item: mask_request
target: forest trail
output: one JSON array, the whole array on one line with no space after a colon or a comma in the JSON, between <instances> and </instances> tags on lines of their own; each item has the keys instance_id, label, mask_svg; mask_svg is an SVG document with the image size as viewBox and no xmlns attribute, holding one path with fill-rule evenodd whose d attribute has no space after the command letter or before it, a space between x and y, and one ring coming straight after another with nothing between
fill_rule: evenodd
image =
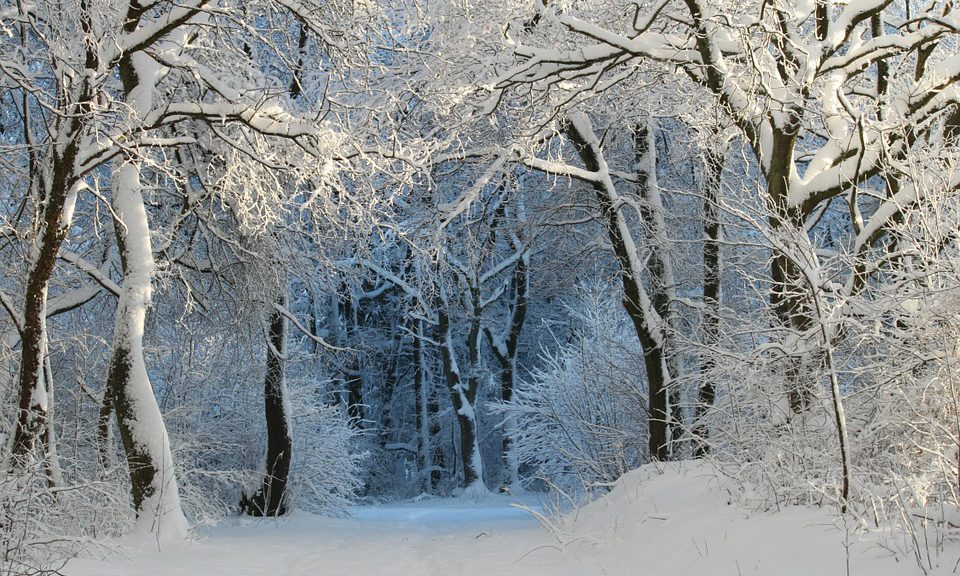
<instances>
[{"instance_id":1,"label":"forest trail","mask_svg":"<svg viewBox=\"0 0 960 576\"><path fill-rule=\"evenodd\" d=\"M735 486L723 482L704 462L646 466L623 476L608 494L566 516L555 535L505 495L492 495L481 501L457 498L352 508L350 518L331 519L302 513L278 520L233 519L215 528L202 530L197 540L159 551L141 552L131 559L73 560L62 572L67 576L693 576L834 576L940 576L953 575L960 556L960 545L954 542L919 549L927 563L926 572L917 565L909 534L890 527L875 529L852 517L840 517L832 507L784 507L778 511L747 507L733 497ZM536 496L525 498L525 505L537 510Z\"/></svg>"},{"instance_id":2,"label":"forest trail","mask_svg":"<svg viewBox=\"0 0 960 576\"><path fill-rule=\"evenodd\" d=\"M195 541L140 555L135 559L73 560L63 572L68 576L427 576L455 574L459 576L515 575L581 575L592 572L577 564L565 567L564 555L530 513L513 505L518 500L493 495L479 502L463 499L426 499L419 502L354 507L347 519L332 519L302 513L279 520L232 519L228 524L202 531ZM525 498L525 504L540 510L535 498Z\"/></svg>"}]
</instances>

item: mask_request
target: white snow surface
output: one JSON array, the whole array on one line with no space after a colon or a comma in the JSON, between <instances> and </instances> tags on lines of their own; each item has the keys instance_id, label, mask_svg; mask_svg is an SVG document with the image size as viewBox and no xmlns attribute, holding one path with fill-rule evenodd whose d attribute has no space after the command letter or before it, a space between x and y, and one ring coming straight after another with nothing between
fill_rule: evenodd
<instances>
[{"instance_id":1,"label":"white snow surface","mask_svg":"<svg viewBox=\"0 0 960 576\"><path fill-rule=\"evenodd\" d=\"M849 530L835 512L825 508L786 508L778 512L751 511L738 504L708 466L697 462L644 467L623 477L610 494L570 514L551 529L544 528L526 512L510 504L518 499L492 494L483 500L426 498L416 502L355 508L350 519L331 519L299 513L280 520L233 519L216 528L204 531L193 541L158 551L139 552L129 559L75 559L62 572L69 576L263 576L312 575L391 576L478 575L568 576L773 575L866 574L877 576L923 574L909 555L894 556L889 549L902 549L904 538L888 530L866 530L849 520ZM930 574L949 574L959 552L954 545L941 552L941 567ZM539 513L535 495L522 498Z\"/></svg>"}]
</instances>

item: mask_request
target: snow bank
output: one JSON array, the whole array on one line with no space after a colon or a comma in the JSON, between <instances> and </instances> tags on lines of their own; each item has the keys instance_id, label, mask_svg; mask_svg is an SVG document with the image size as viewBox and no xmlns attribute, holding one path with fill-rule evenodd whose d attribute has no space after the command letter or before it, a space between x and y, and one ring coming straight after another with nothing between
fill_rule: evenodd
<instances>
[{"instance_id":1,"label":"snow bank","mask_svg":"<svg viewBox=\"0 0 960 576\"><path fill-rule=\"evenodd\" d=\"M641 573L659 576L788 575L868 574L872 576L919 574L923 573L909 555L894 556L892 552L904 540L889 530L868 530L853 519L845 519L833 510L822 508L789 507L778 511L750 511L740 505L738 495L728 489L708 464L697 462L646 465L621 477L610 493L565 518L559 526L561 539L568 554L572 551L583 560L591 556L602 570L596 573L624 575ZM952 567L958 555L947 553L940 564Z\"/></svg>"}]
</instances>

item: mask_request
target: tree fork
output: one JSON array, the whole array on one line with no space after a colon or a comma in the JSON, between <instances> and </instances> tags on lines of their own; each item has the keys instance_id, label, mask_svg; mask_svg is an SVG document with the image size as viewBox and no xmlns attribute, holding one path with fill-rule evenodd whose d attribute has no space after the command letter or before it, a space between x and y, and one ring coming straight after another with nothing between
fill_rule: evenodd
<instances>
[{"instance_id":1,"label":"tree fork","mask_svg":"<svg viewBox=\"0 0 960 576\"><path fill-rule=\"evenodd\" d=\"M669 375L662 345L662 333L656 333L646 317L646 313L641 303L641 297L644 293L639 275L640 271L634 269L633 259L637 255L631 254L629 232L610 191L600 181L594 181L593 188L601 211L606 217L605 226L616 258L619 264L624 296L622 302L633 324L642 348L648 383L648 407L649 451L651 460L668 461L670 454L670 444L667 382ZM576 122L567 121L566 132L587 169L595 173L601 173L602 154L594 135L581 133Z\"/></svg>"}]
</instances>

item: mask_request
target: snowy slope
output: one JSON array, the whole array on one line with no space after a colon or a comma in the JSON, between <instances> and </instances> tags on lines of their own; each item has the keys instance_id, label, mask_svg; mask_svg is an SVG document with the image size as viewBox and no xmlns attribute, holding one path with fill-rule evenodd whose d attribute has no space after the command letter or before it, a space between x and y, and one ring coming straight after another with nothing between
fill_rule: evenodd
<instances>
[{"instance_id":1,"label":"snowy slope","mask_svg":"<svg viewBox=\"0 0 960 576\"><path fill-rule=\"evenodd\" d=\"M903 548L903 539L888 533L846 529L830 510L794 508L776 512L750 512L737 505L709 470L700 464L686 463L644 468L626 475L609 495L577 511L549 530L511 506L507 497L495 496L481 502L433 499L399 505L357 508L352 519L339 520L303 515L277 521L237 520L202 534L198 540L179 547L137 554L135 559L73 560L63 572L70 576L205 576L370 575L385 576L482 575L553 576L632 575L840 575L849 574L877 576L923 574L909 555L894 557L888 548ZM938 574L949 574L960 550L955 547L942 554Z\"/></svg>"},{"instance_id":2,"label":"snowy slope","mask_svg":"<svg viewBox=\"0 0 960 576\"><path fill-rule=\"evenodd\" d=\"M726 491L708 466L696 463L681 463L657 467L648 466L624 475L611 493L586 507L564 524L568 549L580 546L579 557L593 556L605 574L627 575L642 572L661 576L674 575L840 575L849 573L873 576L923 574L910 556L894 557L889 549L902 542L888 532L859 530L852 520L848 529L838 515L827 509L786 508L778 512L752 512L738 505L735 496Z\"/></svg>"}]
</instances>

